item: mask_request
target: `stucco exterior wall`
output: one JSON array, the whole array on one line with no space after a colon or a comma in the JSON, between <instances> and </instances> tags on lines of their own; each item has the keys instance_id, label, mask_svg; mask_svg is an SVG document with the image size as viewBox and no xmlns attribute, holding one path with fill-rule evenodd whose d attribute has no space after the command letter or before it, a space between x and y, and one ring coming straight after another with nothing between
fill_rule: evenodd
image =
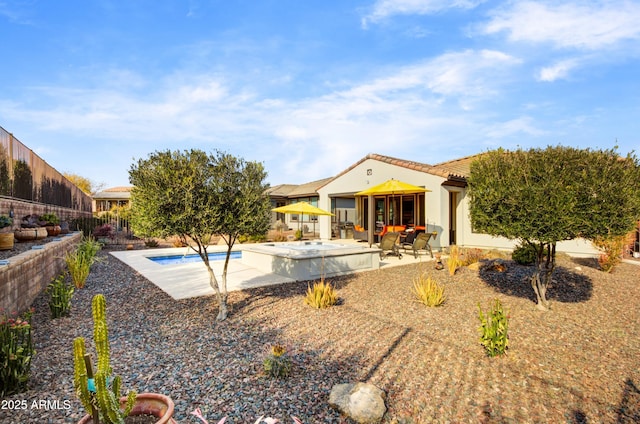
<instances>
[{"instance_id":1,"label":"stucco exterior wall","mask_svg":"<svg viewBox=\"0 0 640 424\"><path fill-rule=\"evenodd\" d=\"M426 222L429 231L437 230L438 236L433 245L439 245L443 229L442 214L443 205L441 199L449 199L446 190L441 185L445 178L371 159L367 159L319 189L319 207L329 211L331 207L331 196L339 194L348 194L352 195L357 192L362 191L393 178L411 184L424 187L432 191L425 193L425 207ZM320 238L324 240L331 239L331 217L320 216L319 221Z\"/></svg>"},{"instance_id":2,"label":"stucco exterior wall","mask_svg":"<svg viewBox=\"0 0 640 424\"><path fill-rule=\"evenodd\" d=\"M463 197L460 203L459 212L462 226L457 244L466 247L486 249L497 249L512 250L519 242L514 241L501 237L494 237L489 235L473 232L470 219L469 206L469 200L465 190L462 190ZM584 239L568 240L557 243L557 251L569 254L573 256L581 256L588 257L596 255L600 253L590 242Z\"/></svg>"},{"instance_id":3,"label":"stucco exterior wall","mask_svg":"<svg viewBox=\"0 0 640 424\"><path fill-rule=\"evenodd\" d=\"M428 231L436 231L438 235L431 243L433 248L440 249L451 244L449 231L450 227L450 192L457 192L457 201L455 205L456 227L456 244L465 247L474 247L486 249L500 249L511 250L518 243L507 239L473 232L470 220L468 196L465 187L442 186L446 178L371 159L366 159L318 190L319 196L318 207L327 210L331 208L331 197L337 195L350 196L392 178L431 190L425 194L425 217ZM578 256L592 256L599 253L589 241L580 239L558 243L558 251ZM320 238L327 241L331 238L331 217L321 215L318 222Z\"/></svg>"}]
</instances>

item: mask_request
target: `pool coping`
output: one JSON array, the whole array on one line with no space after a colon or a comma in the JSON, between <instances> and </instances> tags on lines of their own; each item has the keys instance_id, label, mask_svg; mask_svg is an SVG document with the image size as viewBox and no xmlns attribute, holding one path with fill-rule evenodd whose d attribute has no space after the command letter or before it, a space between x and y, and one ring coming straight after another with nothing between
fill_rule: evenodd
<instances>
[{"instance_id":1,"label":"pool coping","mask_svg":"<svg viewBox=\"0 0 640 424\"><path fill-rule=\"evenodd\" d=\"M214 295L214 291L209 282L209 276L204 265L200 263L193 263L169 265L162 265L149 260L149 256L181 255L195 253L191 248L163 248L161 249L147 249L109 252L110 254L131 267L176 300L194 297ZM227 291L236 291L261 286L286 283L295 281L294 279L274 274L265 273L241 263L239 259L231 259L229 263L227 274ZM210 262L215 275L218 280L218 284L222 285L222 275L224 260ZM226 246L209 246L208 253L226 252ZM234 247L237 252L243 249Z\"/></svg>"}]
</instances>

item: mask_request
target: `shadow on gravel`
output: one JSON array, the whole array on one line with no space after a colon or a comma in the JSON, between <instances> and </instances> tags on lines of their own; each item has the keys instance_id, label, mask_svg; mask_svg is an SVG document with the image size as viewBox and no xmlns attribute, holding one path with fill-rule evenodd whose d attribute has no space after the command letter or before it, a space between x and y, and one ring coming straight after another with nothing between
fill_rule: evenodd
<instances>
[{"instance_id":1,"label":"shadow on gravel","mask_svg":"<svg viewBox=\"0 0 640 424\"><path fill-rule=\"evenodd\" d=\"M596 258L581 258L575 257L570 259L571 261L572 262L578 266L582 266L592 268L597 270L601 269Z\"/></svg>"},{"instance_id":2,"label":"shadow on gravel","mask_svg":"<svg viewBox=\"0 0 640 424\"><path fill-rule=\"evenodd\" d=\"M498 291L504 294L528 299L535 303L536 297L530 282L535 267L519 265L510 261L505 262L506 270L502 272L492 270L486 266L481 268L479 275L484 282ZM557 266L553 272L552 281L547 292L547 298L551 301L556 301L564 303L574 303L585 302L591 298L593 291L593 282L586 276L561 266Z\"/></svg>"},{"instance_id":3,"label":"shadow on gravel","mask_svg":"<svg viewBox=\"0 0 640 424\"><path fill-rule=\"evenodd\" d=\"M630 377L626 379L621 401L617 411L617 423L636 423L640 422L640 389Z\"/></svg>"},{"instance_id":4,"label":"shadow on gravel","mask_svg":"<svg viewBox=\"0 0 640 424\"><path fill-rule=\"evenodd\" d=\"M308 286L312 286L314 282L320 280L312 280L310 281L301 281L247 289L241 291L242 299L233 301L233 308L238 311L242 311L246 312L251 310L255 307L264 307L265 304L278 302L279 300L305 296ZM331 283L335 289L339 290L345 287L356 278L355 274L335 277L327 277L325 281Z\"/></svg>"}]
</instances>

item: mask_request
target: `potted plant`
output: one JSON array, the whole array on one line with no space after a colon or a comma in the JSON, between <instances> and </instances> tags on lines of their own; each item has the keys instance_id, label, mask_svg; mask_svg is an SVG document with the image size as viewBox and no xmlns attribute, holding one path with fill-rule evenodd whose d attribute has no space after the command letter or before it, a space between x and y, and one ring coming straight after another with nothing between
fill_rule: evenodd
<instances>
[{"instance_id":1,"label":"potted plant","mask_svg":"<svg viewBox=\"0 0 640 424\"><path fill-rule=\"evenodd\" d=\"M88 413L80 420L79 424L99 423L114 424L125 424L125 417L130 415L135 416L145 415L158 418L152 422L156 424L176 424L172 417L174 409L174 403L169 397L154 393L146 393L138 394L132 389L125 398L120 396L121 380L119 376L113 375L110 363L108 332L106 321L106 300L102 294L97 294L92 301L92 312L94 324L94 342L97 354L97 368L94 375L90 357L86 352L84 339L80 336L74 340L74 383L75 391Z\"/></svg>"},{"instance_id":2,"label":"potted plant","mask_svg":"<svg viewBox=\"0 0 640 424\"><path fill-rule=\"evenodd\" d=\"M13 219L6 215L0 215L0 250L9 250L13 249L14 245L14 236L13 232L9 231L13 223Z\"/></svg>"},{"instance_id":3,"label":"potted plant","mask_svg":"<svg viewBox=\"0 0 640 424\"><path fill-rule=\"evenodd\" d=\"M48 233L45 227L40 227L40 219L38 215L32 214L33 215L28 215L21 219L20 228L16 229L14 232L15 239L19 241L31 241L46 238Z\"/></svg>"},{"instance_id":4,"label":"potted plant","mask_svg":"<svg viewBox=\"0 0 640 424\"><path fill-rule=\"evenodd\" d=\"M61 230L60 221L56 214L52 213L48 213L40 216L40 221L44 223L44 227L46 228L48 236L56 236L60 234Z\"/></svg>"}]
</instances>

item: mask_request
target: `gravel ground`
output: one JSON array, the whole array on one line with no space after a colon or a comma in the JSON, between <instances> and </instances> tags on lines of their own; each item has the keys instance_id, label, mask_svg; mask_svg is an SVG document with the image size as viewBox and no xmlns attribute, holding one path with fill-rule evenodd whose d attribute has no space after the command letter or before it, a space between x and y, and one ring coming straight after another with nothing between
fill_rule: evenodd
<instances>
[{"instance_id":1,"label":"gravel ground","mask_svg":"<svg viewBox=\"0 0 640 424\"><path fill-rule=\"evenodd\" d=\"M527 277L533 269L507 262L507 272L475 271L463 267L451 278L446 271L434 271L431 263L402 266L330 280L338 287L341 305L320 312L303 305L306 282L230 293L230 318L222 323L214 322L217 310L213 297L175 301L130 268L101 251L102 262L95 265L84 289L76 290L71 317L51 321L44 293L35 302L34 328L37 353L33 361L29 391L3 399L0 419L2 423L51 423L76 422L84 413L73 393L72 338L82 335L91 341L90 300L95 293L106 294L114 371L123 377L123 387L168 394L176 403L175 419L182 424L198 422L188 413L199 406L213 422L229 414L228 424L251 423L264 414L290 422L287 415L296 415L306 423L348 423L326 404L332 385L352 381L369 381L387 391L385 423L523 423L628 423L640 421L640 266L624 263L611 274L600 273L593 261L561 259L549 295L554 307L550 312L537 311ZM505 357L487 358L478 341L478 302L485 311L497 296L510 313L510 350ZM413 278L425 270L446 286L448 301L440 308L428 308L413 301L410 288ZM290 379L270 380L262 374L262 361L272 343L286 343L295 361ZM22 411L10 408L26 404Z\"/></svg>"},{"instance_id":2,"label":"gravel ground","mask_svg":"<svg viewBox=\"0 0 640 424\"><path fill-rule=\"evenodd\" d=\"M51 241L54 239L51 237L47 237L47 238L35 241L25 242L21 242L15 241L13 249L7 250L0 250L0 259L7 259L13 256L20 254L29 250L35 245L40 245Z\"/></svg>"}]
</instances>

